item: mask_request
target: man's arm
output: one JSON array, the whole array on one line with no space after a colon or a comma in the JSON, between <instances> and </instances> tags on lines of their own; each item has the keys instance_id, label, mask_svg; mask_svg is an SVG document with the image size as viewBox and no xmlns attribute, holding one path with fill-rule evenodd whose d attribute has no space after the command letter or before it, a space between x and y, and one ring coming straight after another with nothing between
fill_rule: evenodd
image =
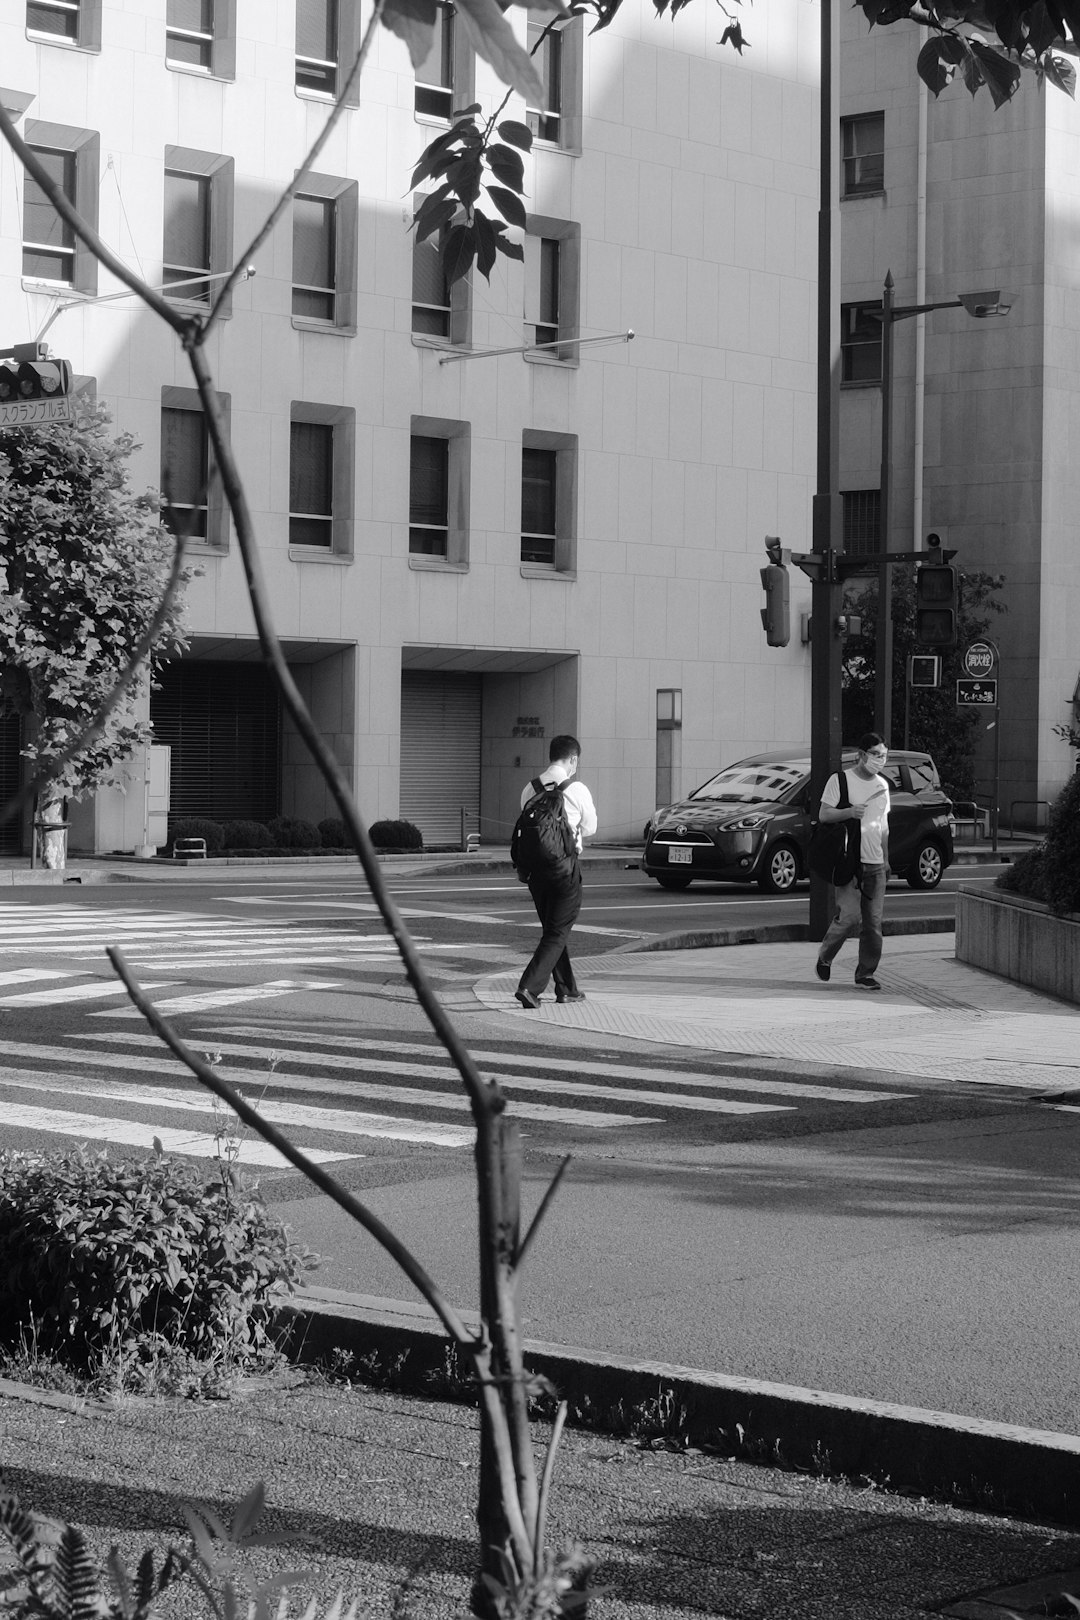
<instances>
[{"instance_id":1,"label":"man's arm","mask_svg":"<svg viewBox=\"0 0 1080 1620\"><path fill-rule=\"evenodd\" d=\"M574 782L568 790L568 796L572 795L574 802L580 813L580 820L577 830L579 838L586 838L595 834L598 824L594 802L588 789L582 782Z\"/></svg>"},{"instance_id":2,"label":"man's arm","mask_svg":"<svg viewBox=\"0 0 1080 1620\"><path fill-rule=\"evenodd\" d=\"M825 795L829 794L832 798L833 785L836 784L835 795L839 800L839 778L834 775L828 779L819 806L818 819L822 824L826 824L848 820L862 821L865 806L852 804L843 807L826 799Z\"/></svg>"}]
</instances>

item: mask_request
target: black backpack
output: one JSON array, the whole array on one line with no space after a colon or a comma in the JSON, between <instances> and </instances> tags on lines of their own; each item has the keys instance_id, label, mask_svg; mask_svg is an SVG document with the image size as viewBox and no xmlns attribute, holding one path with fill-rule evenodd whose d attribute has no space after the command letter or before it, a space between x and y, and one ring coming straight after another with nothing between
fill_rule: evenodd
<instances>
[{"instance_id":1,"label":"black backpack","mask_svg":"<svg viewBox=\"0 0 1080 1620\"><path fill-rule=\"evenodd\" d=\"M810 870L835 885L848 884L860 869L861 827L858 821L845 820L837 822L823 823L815 820L812 829L808 852L808 865ZM839 791L838 808L849 808L850 802L846 772L842 769L837 772Z\"/></svg>"},{"instance_id":2,"label":"black backpack","mask_svg":"<svg viewBox=\"0 0 1080 1620\"><path fill-rule=\"evenodd\" d=\"M566 816L563 792L570 783L545 783L538 777L531 782L534 793L524 806L514 826L510 847L510 856L520 881L527 882L534 873L552 877L569 875L577 852L575 840Z\"/></svg>"}]
</instances>

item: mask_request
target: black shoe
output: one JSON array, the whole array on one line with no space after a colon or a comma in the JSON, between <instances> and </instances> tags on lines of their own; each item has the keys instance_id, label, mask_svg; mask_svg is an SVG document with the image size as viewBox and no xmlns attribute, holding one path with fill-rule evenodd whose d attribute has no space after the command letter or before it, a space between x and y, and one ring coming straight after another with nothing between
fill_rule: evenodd
<instances>
[{"instance_id":1,"label":"black shoe","mask_svg":"<svg viewBox=\"0 0 1080 1620\"><path fill-rule=\"evenodd\" d=\"M818 978L824 982L828 982L831 977L831 966L819 960L815 961L815 971Z\"/></svg>"},{"instance_id":2,"label":"black shoe","mask_svg":"<svg viewBox=\"0 0 1080 1620\"><path fill-rule=\"evenodd\" d=\"M577 991L569 992L556 993L556 1000L559 1005L565 1002L580 1002L585 1000L586 996L584 992Z\"/></svg>"},{"instance_id":3,"label":"black shoe","mask_svg":"<svg viewBox=\"0 0 1080 1620\"><path fill-rule=\"evenodd\" d=\"M856 975L854 982L858 987L873 991L881 991L883 988L882 984L873 976L865 976L861 977Z\"/></svg>"},{"instance_id":4,"label":"black shoe","mask_svg":"<svg viewBox=\"0 0 1080 1620\"><path fill-rule=\"evenodd\" d=\"M515 993L515 997L523 1007L528 1010L536 1010L540 1005L540 998L535 995L530 991L522 989L518 989Z\"/></svg>"}]
</instances>

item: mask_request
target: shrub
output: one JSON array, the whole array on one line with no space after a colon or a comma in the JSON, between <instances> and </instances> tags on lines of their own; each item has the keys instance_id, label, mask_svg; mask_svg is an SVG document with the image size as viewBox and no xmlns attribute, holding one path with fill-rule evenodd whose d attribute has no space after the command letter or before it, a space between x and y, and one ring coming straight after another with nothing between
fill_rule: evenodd
<instances>
[{"instance_id":1,"label":"shrub","mask_svg":"<svg viewBox=\"0 0 1080 1620\"><path fill-rule=\"evenodd\" d=\"M268 1212L257 1189L232 1168L223 1170L219 1182L206 1185L196 1165L162 1155L112 1160L81 1145L77 1149L49 1154L9 1152L0 1155L0 1338L16 1343L21 1330L31 1329L39 1351L88 1369L122 1348L152 1339L205 1358L228 1351L235 1365L257 1360L267 1345L267 1325L281 1293L291 1291L315 1260Z\"/></svg>"},{"instance_id":2,"label":"shrub","mask_svg":"<svg viewBox=\"0 0 1080 1620\"><path fill-rule=\"evenodd\" d=\"M415 825L405 820L380 820L369 828L369 835L375 847L387 850L420 850L423 846L422 834Z\"/></svg>"},{"instance_id":3,"label":"shrub","mask_svg":"<svg viewBox=\"0 0 1080 1620\"><path fill-rule=\"evenodd\" d=\"M268 828L260 822L244 819L226 821L223 825L223 839L224 847L230 849L258 849L268 847L271 843L271 836Z\"/></svg>"},{"instance_id":4,"label":"shrub","mask_svg":"<svg viewBox=\"0 0 1080 1620\"><path fill-rule=\"evenodd\" d=\"M1051 808L1045 840L1014 863L997 881L997 887L1046 903L1056 915L1080 912L1080 774L1073 774Z\"/></svg>"},{"instance_id":5,"label":"shrub","mask_svg":"<svg viewBox=\"0 0 1080 1620\"><path fill-rule=\"evenodd\" d=\"M186 818L178 817L170 821L168 849L171 852L177 838L202 837L205 841L208 854L220 851L224 846L223 826L219 823L205 818Z\"/></svg>"},{"instance_id":6,"label":"shrub","mask_svg":"<svg viewBox=\"0 0 1080 1620\"><path fill-rule=\"evenodd\" d=\"M286 848L318 848L322 842L319 830L313 823L299 818L279 817L272 820L268 825L268 832L271 843Z\"/></svg>"},{"instance_id":7,"label":"shrub","mask_svg":"<svg viewBox=\"0 0 1080 1620\"><path fill-rule=\"evenodd\" d=\"M328 818L323 820L318 824L321 840L323 847L338 849L350 847L350 839L344 822L338 819Z\"/></svg>"}]
</instances>

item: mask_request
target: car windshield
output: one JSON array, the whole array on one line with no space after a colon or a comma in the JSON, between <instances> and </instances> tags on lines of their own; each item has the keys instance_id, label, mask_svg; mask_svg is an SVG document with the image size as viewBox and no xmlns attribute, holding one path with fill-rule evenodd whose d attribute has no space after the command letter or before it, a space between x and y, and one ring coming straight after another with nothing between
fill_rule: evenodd
<instances>
[{"instance_id":1,"label":"car windshield","mask_svg":"<svg viewBox=\"0 0 1080 1620\"><path fill-rule=\"evenodd\" d=\"M691 793L691 800L717 800L734 803L746 803L779 802L806 777L808 762L779 762L765 765L734 765L723 770Z\"/></svg>"}]
</instances>

